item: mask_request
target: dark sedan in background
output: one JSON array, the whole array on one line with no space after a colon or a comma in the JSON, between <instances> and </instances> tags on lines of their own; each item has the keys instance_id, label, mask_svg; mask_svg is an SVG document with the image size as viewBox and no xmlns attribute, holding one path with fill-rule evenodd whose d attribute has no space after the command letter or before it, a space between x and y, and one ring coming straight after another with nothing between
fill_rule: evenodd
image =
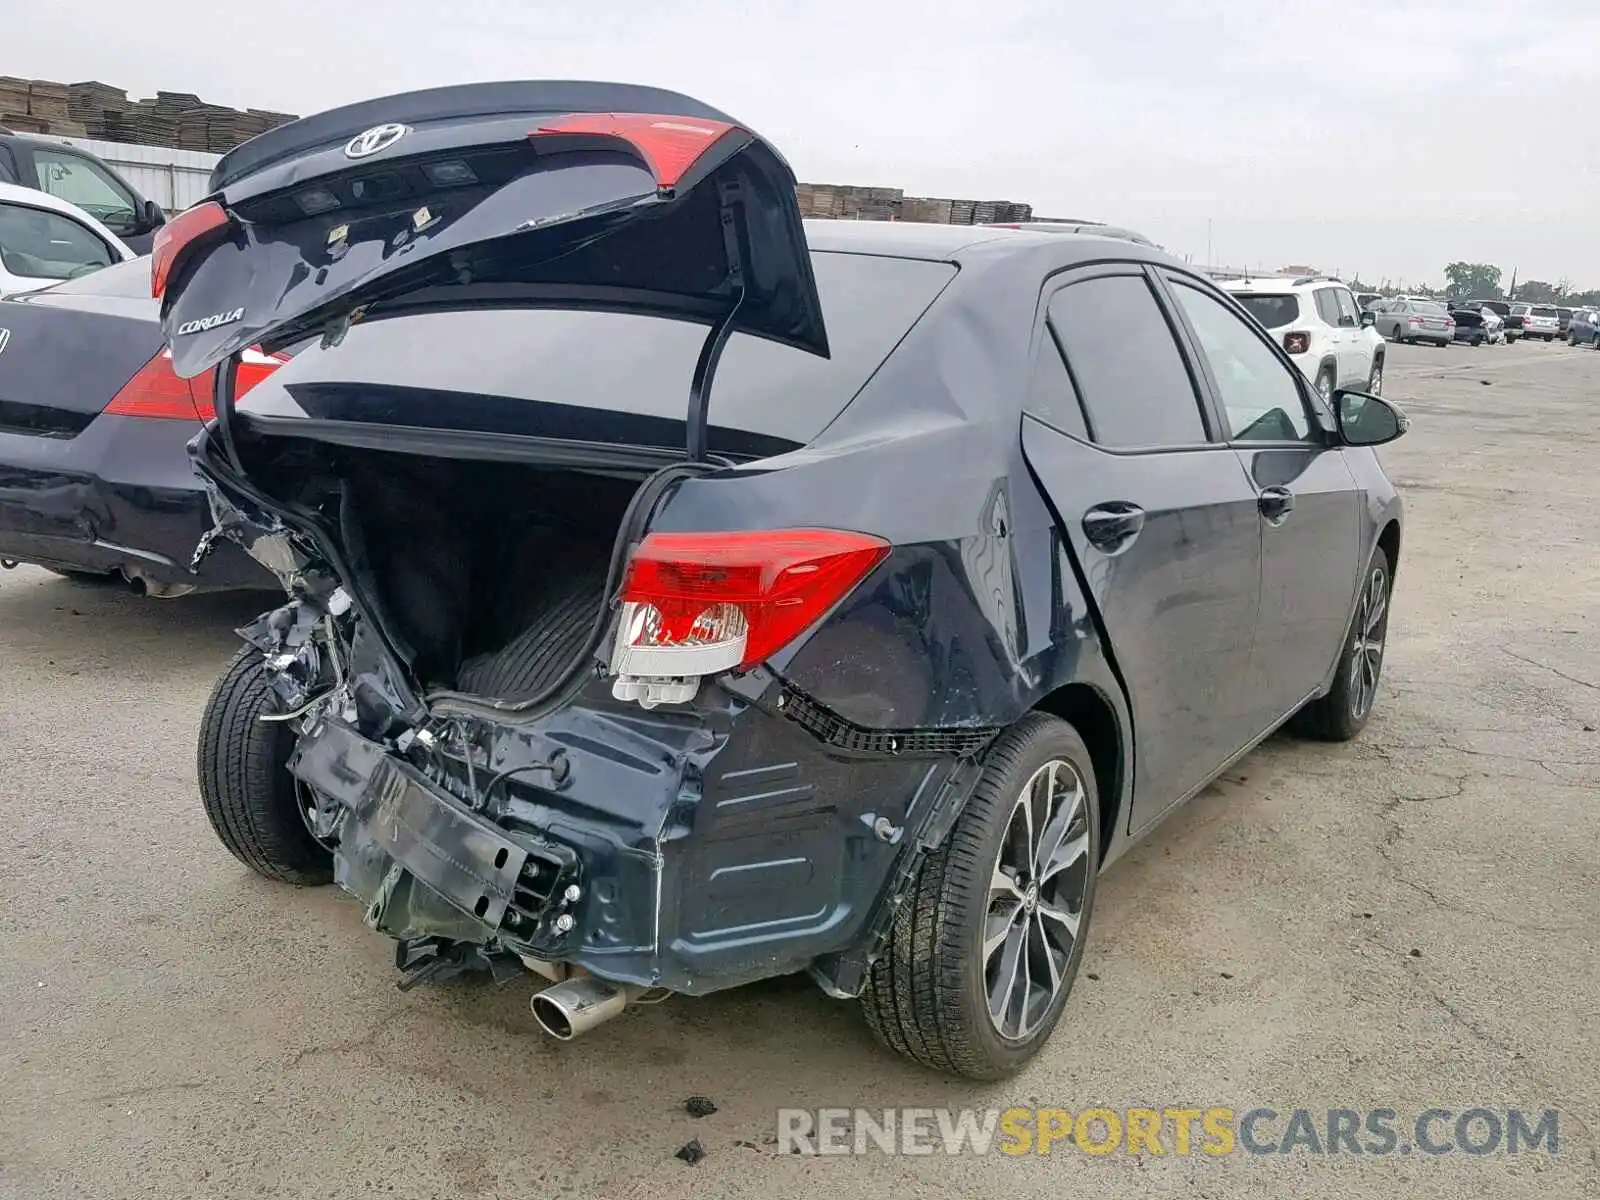
<instances>
[{"instance_id":1,"label":"dark sedan in background","mask_svg":"<svg viewBox=\"0 0 1600 1200\"><path fill-rule=\"evenodd\" d=\"M150 259L141 257L18 299L0 300L0 564L32 563L66 575L124 579L152 596L175 596L199 589L273 587L274 577L233 546L221 547L192 575L188 566L196 544L211 524L207 501L187 458L186 445L211 414L210 375L184 380L174 374L150 293ZM252 354L239 383L247 389L273 370L279 359Z\"/></svg>"}]
</instances>

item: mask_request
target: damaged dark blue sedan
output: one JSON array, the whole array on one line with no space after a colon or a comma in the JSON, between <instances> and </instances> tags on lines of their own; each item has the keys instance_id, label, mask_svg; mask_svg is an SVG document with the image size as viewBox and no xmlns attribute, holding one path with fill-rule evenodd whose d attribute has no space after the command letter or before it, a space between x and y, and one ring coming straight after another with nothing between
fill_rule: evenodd
<instances>
[{"instance_id":1,"label":"damaged dark blue sedan","mask_svg":"<svg viewBox=\"0 0 1600 1200\"><path fill-rule=\"evenodd\" d=\"M203 804L225 846L262 875L298 884L337 882L363 901L368 925L395 940L403 985L471 970L544 975L533 1009L546 1030L571 1038L639 1002L805 970L832 996L858 999L885 1044L935 1069L988 1079L1036 1055L1062 1016L1088 934L1099 871L1182 801L1285 722L1321 739L1353 738L1373 712L1401 541L1401 503L1372 450L1407 428L1391 401L1352 392L1321 401L1278 346L1227 296L1158 249L1127 241L977 228L801 222L792 172L772 147L729 117L681 95L610 84L509 83L448 88L372 101L284 125L223 157L209 199L164 226L152 265L175 370L187 378L216 367L216 418L191 447L217 522L198 553L228 538L278 573L289 602L259 620L209 701L198 751ZM309 339L313 344L235 403L236 363Z\"/></svg>"}]
</instances>

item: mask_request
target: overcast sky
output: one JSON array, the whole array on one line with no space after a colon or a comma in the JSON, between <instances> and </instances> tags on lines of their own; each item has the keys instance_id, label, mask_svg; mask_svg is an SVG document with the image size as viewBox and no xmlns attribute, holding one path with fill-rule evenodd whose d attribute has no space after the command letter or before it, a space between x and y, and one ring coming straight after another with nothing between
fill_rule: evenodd
<instances>
[{"instance_id":1,"label":"overcast sky","mask_svg":"<svg viewBox=\"0 0 1600 1200\"><path fill-rule=\"evenodd\" d=\"M879 5L831 0L606 0L602 3L496 0L273 0L269 3L203 5L190 0L140 0L116 20L86 19L83 6L13 3L7 5L0 73L71 82L95 78L146 97L158 88L194 92L209 102L303 113L387 93L458 81L532 77L612 79L676 88L724 110L774 141L805 181L903 187L908 194L1029 201L1040 215L1086 217L1133 225L1176 252L1204 259L1210 219L1214 261L1274 267L1298 262L1376 280L1439 281L1449 260L1491 261L1527 277L1600 288L1600 7L1591 0L1389 0L1078 3L1067 0L919 0Z\"/></svg>"}]
</instances>

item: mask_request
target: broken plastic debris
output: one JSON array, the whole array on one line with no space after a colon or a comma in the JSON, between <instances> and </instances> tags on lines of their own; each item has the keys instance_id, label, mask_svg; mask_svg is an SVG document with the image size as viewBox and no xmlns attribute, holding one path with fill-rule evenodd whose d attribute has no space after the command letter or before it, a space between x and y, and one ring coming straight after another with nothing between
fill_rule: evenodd
<instances>
[{"instance_id":1,"label":"broken plastic debris","mask_svg":"<svg viewBox=\"0 0 1600 1200\"><path fill-rule=\"evenodd\" d=\"M705 1158L706 1154L704 1147L697 1139L693 1139L678 1150L674 1156L690 1165L696 1165Z\"/></svg>"},{"instance_id":2,"label":"broken plastic debris","mask_svg":"<svg viewBox=\"0 0 1600 1200\"><path fill-rule=\"evenodd\" d=\"M711 1115L718 1111L716 1104L708 1097L696 1095L688 1098L685 1102L685 1110L691 1117L702 1118Z\"/></svg>"}]
</instances>

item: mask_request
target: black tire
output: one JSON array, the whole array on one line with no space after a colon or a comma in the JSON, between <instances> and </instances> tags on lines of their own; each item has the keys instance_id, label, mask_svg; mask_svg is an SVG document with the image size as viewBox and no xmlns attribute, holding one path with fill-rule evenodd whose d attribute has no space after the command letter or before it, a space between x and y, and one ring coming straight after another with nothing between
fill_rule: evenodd
<instances>
[{"instance_id":1,"label":"black tire","mask_svg":"<svg viewBox=\"0 0 1600 1200\"><path fill-rule=\"evenodd\" d=\"M247 645L234 657L212 691L203 716L198 745L197 764L201 796L206 815L219 840L241 862L268 879L303 886L325 885L333 880L332 853L313 837L302 813L296 782L285 767L296 737L286 722L261 722L261 715L282 711L266 682L260 650Z\"/></svg>"},{"instance_id":2,"label":"black tire","mask_svg":"<svg viewBox=\"0 0 1600 1200\"><path fill-rule=\"evenodd\" d=\"M1368 393L1374 395L1381 395L1381 389L1383 385L1385 358L1380 355L1374 357L1367 384Z\"/></svg>"},{"instance_id":3,"label":"black tire","mask_svg":"<svg viewBox=\"0 0 1600 1200\"><path fill-rule=\"evenodd\" d=\"M1356 651L1357 633L1363 618L1364 604L1358 603L1345 639L1341 645L1340 660L1334 684L1328 694L1305 705L1289 722L1290 731L1305 737L1323 741L1350 741L1362 731L1370 718L1381 682L1381 669L1387 652L1380 650L1372 691L1363 708L1358 702L1357 683L1358 655ZM1363 590L1369 587L1375 571L1382 570L1384 607L1376 631L1381 641L1386 642L1393 573L1393 565L1386 551L1378 547L1361 579Z\"/></svg>"},{"instance_id":4,"label":"black tire","mask_svg":"<svg viewBox=\"0 0 1600 1200\"><path fill-rule=\"evenodd\" d=\"M896 1052L936 1071L989 1081L1010 1075L1038 1054L1058 1022L1081 960L1091 918L1099 860L1098 797L1089 754L1076 729L1060 719L1037 713L1028 715L1000 737L988 753L983 777L944 843L926 859L902 903L883 953L872 966L861 1000L867 1021L879 1041ZM982 944L994 894L990 887L1023 788L1045 765L1058 760L1072 765L1081 789L1083 814L1062 833L1088 839L1074 887L1082 889L1077 929L1060 974L1060 986L1026 1038L1004 1038L991 1017ZM1019 907L1003 927L1014 927L1017 917L1045 928L1045 919Z\"/></svg>"},{"instance_id":5,"label":"black tire","mask_svg":"<svg viewBox=\"0 0 1600 1200\"><path fill-rule=\"evenodd\" d=\"M1332 367L1324 367L1317 375L1314 386L1327 404L1332 404L1335 391L1337 390L1337 380Z\"/></svg>"}]
</instances>

